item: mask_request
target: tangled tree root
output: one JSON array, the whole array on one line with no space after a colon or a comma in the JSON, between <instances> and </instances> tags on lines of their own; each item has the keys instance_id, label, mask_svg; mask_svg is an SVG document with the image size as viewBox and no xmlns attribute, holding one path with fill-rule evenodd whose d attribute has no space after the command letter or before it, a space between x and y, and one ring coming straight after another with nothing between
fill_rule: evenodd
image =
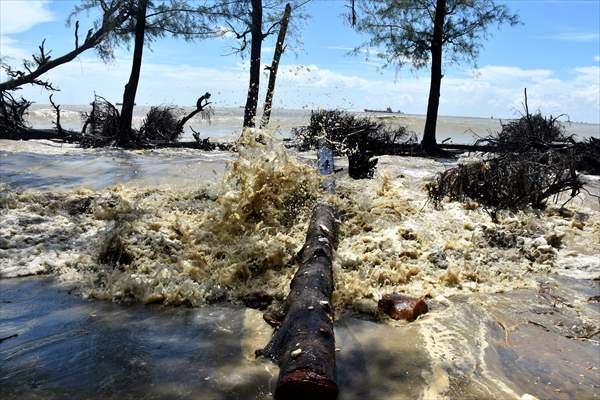
<instances>
[{"instance_id":1,"label":"tangled tree root","mask_svg":"<svg viewBox=\"0 0 600 400\"><path fill-rule=\"evenodd\" d=\"M570 196L575 197L583 186L575 170L575 160L569 157L546 153L536 154L537 158L532 158L533 154L528 153L523 156L511 154L503 155L489 160L466 164L448 170L438 175L435 181L427 186L429 197L436 205L440 205L443 199L447 197L451 200L464 202L474 200L492 211L493 215L499 209L522 209L528 206L540 209L544 208L548 198L563 192L570 191Z\"/></svg>"},{"instance_id":2,"label":"tangled tree root","mask_svg":"<svg viewBox=\"0 0 600 400\"><path fill-rule=\"evenodd\" d=\"M387 127L382 123L369 118L360 117L338 110L318 110L311 113L310 125L294 130L299 150L304 151L317 148L320 140L325 139L331 146L335 154L348 156L349 162L349 174L353 179L372 178L377 162L372 157L386 153L390 146L401 144L407 139L408 135L407 129L403 126L393 129Z\"/></svg>"},{"instance_id":3,"label":"tangled tree root","mask_svg":"<svg viewBox=\"0 0 600 400\"><path fill-rule=\"evenodd\" d=\"M570 192L569 200L578 195L583 186L577 172L578 167L585 165L592 168L597 167L598 141L594 139L587 143L576 143L572 137L565 134L564 127L556 118L543 116L539 113L530 116L525 96L525 106L526 114L518 120L503 125L500 132L481 141L496 146L497 152L480 161L457 166L438 175L435 181L427 186L429 197L438 207L444 198L456 201L476 201L488 209L494 220L497 211L501 209L523 209L529 206L540 209L545 207L547 199L564 192Z\"/></svg>"}]
</instances>

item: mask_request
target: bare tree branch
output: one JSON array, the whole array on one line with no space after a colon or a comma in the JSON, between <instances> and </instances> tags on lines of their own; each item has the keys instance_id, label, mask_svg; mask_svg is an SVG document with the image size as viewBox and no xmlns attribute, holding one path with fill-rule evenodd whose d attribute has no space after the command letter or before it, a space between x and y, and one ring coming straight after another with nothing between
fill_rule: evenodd
<instances>
[{"instance_id":1,"label":"bare tree branch","mask_svg":"<svg viewBox=\"0 0 600 400\"><path fill-rule=\"evenodd\" d=\"M32 55L35 64L26 61L24 64L27 73L13 69L4 64L2 66L12 79L0 83L0 91L13 90L25 84L29 84L38 85L50 90L56 90L50 83L37 79L42 75L52 69L69 62L85 51L94 47L100 43L111 30L120 25L129 17L128 13L120 11L115 17L110 9L104 13L102 26L95 32L89 31L83 44L80 46L58 58L51 60L50 52L46 52L44 47L45 43L45 38L39 48L39 55ZM76 25L76 35L77 37L78 22ZM35 65L35 69L30 68Z\"/></svg>"}]
</instances>

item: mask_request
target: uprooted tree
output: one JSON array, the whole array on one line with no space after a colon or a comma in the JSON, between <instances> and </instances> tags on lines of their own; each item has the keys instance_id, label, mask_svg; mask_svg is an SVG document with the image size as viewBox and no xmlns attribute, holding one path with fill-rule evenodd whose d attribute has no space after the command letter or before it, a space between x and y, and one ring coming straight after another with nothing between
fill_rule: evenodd
<instances>
[{"instance_id":1,"label":"uprooted tree","mask_svg":"<svg viewBox=\"0 0 600 400\"><path fill-rule=\"evenodd\" d=\"M359 32L367 33L371 38L361 47L376 48L383 47L384 51L375 55L386 61L386 66L393 64L400 67L407 64L417 69L425 68L431 64L431 77L426 119L422 142L424 149L437 150L436 130L441 84L443 76L442 66L444 60L448 63L456 63L464 60L474 62L491 25L499 25L506 23L513 25L518 23L518 17L510 12L506 6L498 4L493 0L413 0L409 1L387 0L364 0L359 2L358 11L353 0L351 7L353 24Z\"/></svg>"},{"instance_id":2,"label":"uprooted tree","mask_svg":"<svg viewBox=\"0 0 600 400\"><path fill-rule=\"evenodd\" d=\"M56 115L55 129L33 129L24 119L31 102L21 98L16 98L9 92L0 92L0 138L7 139L24 140L43 139L61 142L77 143L85 147L93 147L114 146L118 144L119 136L120 113L117 107L102 96L96 95L91 103L91 111L82 113L83 126L80 132L63 128L61 124L61 107L54 102L51 94L49 101L53 108ZM194 132L195 142L179 142L178 140L183 132L185 124L193 117L200 113L203 120L210 120L213 111L209 103L210 94L206 93L198 99L196 109L183 116L183 110L172 106L155 106L150 108L139 130L132 129L128 146L138 148L175 147L181 147L211 150L216 148L227 149L229 145L212 143L207 139L201 140L198 133Z\"/></svg>"},{"instance_id":3,"label":"uprooted tree","mask_svg":"<svg viewBox=\"0 0 600 400\"><path fill-rule=\"evenodd\" d=\"M18 132L26 129L26 125L24 116L31 103L23 98L17 99L9 91L0 91L0 135L4 136L10 133Z\"/></svg>"},{"instance_id":4,"label":"uprooted tree","mask_svg":"<svg viewBox=\"0 0 600 400\"><path fill-rule=\"evenodd\" d=\"M304 151L317 148L321 140L327 141L337 155L347 155L349 162L349 174L353 179L372 178L378 160L372 158L377 155L388 154L390 147L404 143L409 137L407 129L403 126L393 128L387 126L383 123L370 118L356 116L352 114L338 110L320 110L312 112L310 122L308 126L295 130L299 150Z\"/></svg>"},{"instance_id":5,"label":"uprooted tree","mask_svg":"<svg viewBox=\"0 0 600 400\"><path fill-rule=\"evenodd\" d=\"M455 201L476 201L489 211L494 220L499 209L522 209L529 207L541 209L545 207L547 200L562 193L568 193L568 198L564 204L580 193L584 185L577 171L586 171L599 174L597 156L600 149L600 141L592 138L587 142L576 142L573 136L566 134L564 124L560 122L558 117L544 116L539 112L530 115L525 91L525 113L519 119L502 124L501 131L478 141L494 147L496 153L489 153L480 160L461 164L438 175L434 181L427 186L429 197L437 206L446 198Z\"/></svg>"},{"instance_id":6,"label":"uprooted tree","mask_svg":"<svg viewBox=\"0 0 600 400\"><path fill-rule=\"evenodd\" d=\"M210 93L206 93L198 100L196 109L180 118L182 110L173 106L152 106L143 120L139 130L131 129L129 140L129 147L142 148L178 146L178 141L183 132L185 124L193 117L199 113L203 119L210 119L213 110L209 106ZM121 116L118 109L102 96L95 95L95 99L91 104L91 112L81 114L84 122L79 141L83 146L92 147L110 146L119 143L119 126L121 122ZM196 143L180 143L187 146L202 149L211 149L215 147L207 141L202 141L195 135ZM76 137L72 133L71 137Z\"/></svg>"}]
</instances>

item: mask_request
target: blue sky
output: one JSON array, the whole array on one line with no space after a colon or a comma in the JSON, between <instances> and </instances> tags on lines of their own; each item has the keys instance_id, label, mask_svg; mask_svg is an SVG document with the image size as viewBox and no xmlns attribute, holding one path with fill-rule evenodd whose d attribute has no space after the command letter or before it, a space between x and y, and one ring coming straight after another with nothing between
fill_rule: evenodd
<instances>
[{"instance_id":1,"label":"blue sky","mask_svg":"<svg viewBox=\"0 0 600 400\"><path fill-rule=\"evenodd\" d=\"M528 88L530 107L551 114L567 113L574 121L600 122L600 0L578 1L513 0L504 2L521 17L522 25L491 30L492 36L485 42L476 66L469 64L446 66L442 87L440 113L444 115L512 117L518 113L524 87ZM304 10L312 17L300 26L299 37L302 45L284 54L274 101L275 105L296 108L336 107L351 110L392 107L409 113L423 114L426 109L429 80L428 71L382 69L374 56L350 56L347 51L367 39L352 30L341 15L347 11L345 1L313 0ZM179 40L163 39L153 43L150 50L146 50L137 100L138 104L164 104L193 105L199 94L210 91L216 106L237 106L244 103L247 89L248 62L236 55L226 55L234 44L231 40L222 38L189 43ZM69 50L73 44L73 29L65 26L65 21L76 0L23 1L0 0L0 56L17 60L30 54L45 36L47 46L57 55ZM106 65L92 51L86 52L75 61L51 71L47 76L62 89L54 98L64 104L88 103L95 92L115 101L120 99L129 74L130 50L123 48L118 50L116 60ZM27 88L21 92L36 102L47 103L47 93L35 88ZM263 63L271 63L273 40L263 43ZM82 32L90 22L84 15L81 19Z\"/></svg>"}]
</instances>

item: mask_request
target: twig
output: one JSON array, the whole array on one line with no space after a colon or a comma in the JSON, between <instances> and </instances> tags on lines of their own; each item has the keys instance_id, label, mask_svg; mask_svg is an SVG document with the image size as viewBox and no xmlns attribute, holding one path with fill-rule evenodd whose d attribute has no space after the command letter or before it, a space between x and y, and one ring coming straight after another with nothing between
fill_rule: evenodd
<instances>
[{"instance_id":1,"label":"twig","mask_svg":"<svg viewBox=\"0 0 600 400\"><path fill-rule=\"evenodd\" d=\"M528 324L529 323L542 328L547 332L550 332L550 329L549 329L545 326L542 324L538 323L534 321L528 320Z\"/></svg>"},{"instance_id":2,"label":"twig","mask_svg":"<svg viewBox=\"0 0 600 400\"><path fill-rule=\"evenodd\" d=\"M56 118L55 125L56 128L59 133L63 133L63 131L62 127L60 123L60 105L56 105L53 101L53 94L50 94L49 99L50 103L54 109L56 114Z\"/></svg>"}]
</instances>

